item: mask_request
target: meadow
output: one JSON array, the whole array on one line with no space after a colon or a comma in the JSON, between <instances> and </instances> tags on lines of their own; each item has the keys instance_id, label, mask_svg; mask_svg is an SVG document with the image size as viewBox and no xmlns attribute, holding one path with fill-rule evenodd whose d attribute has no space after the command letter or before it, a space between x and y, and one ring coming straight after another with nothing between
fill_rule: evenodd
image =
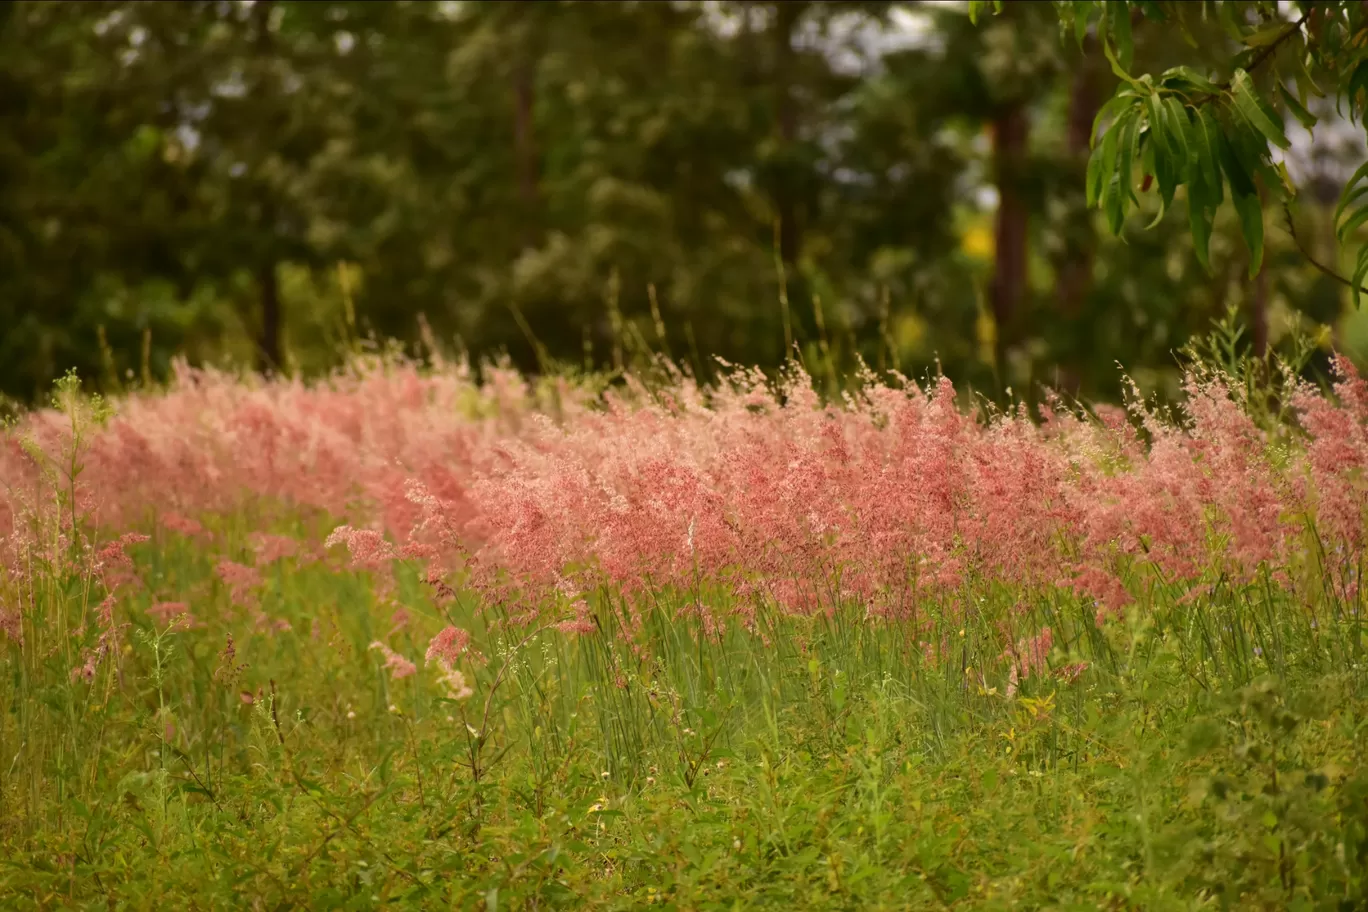
<instances>
[{"instance_id":1,"label":"meadow","mask_svg":"<svg viewBox=\"0 0 1368 912\"><path fill-rule=\"evenodd\" d=\"M841 396L823 397L796 366L778 380L737 367L706 388L667 367L609 385L564 376L531 381L507 369L371 357L314 384L179 368L171 386L100 401L64 380L50 408L23 416L0 440L0 900L5 909L569 908L780 909L1368 909L1368 667L1362 575L1368 548L1368 382L1342 359L1331 386L1193 361L1177 407L1043 402L1034 414L975 403L947 379L858 378Z\"/></svg>"}]
</instances>

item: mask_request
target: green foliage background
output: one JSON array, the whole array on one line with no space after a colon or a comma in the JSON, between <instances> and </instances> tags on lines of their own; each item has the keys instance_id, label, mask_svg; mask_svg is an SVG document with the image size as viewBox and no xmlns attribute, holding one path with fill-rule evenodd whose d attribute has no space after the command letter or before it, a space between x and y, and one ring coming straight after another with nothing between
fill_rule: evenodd
<instances>
[{"instance_id":1,"label":"green foliage background","mask_svg":"<svg viewBox=\"0 0 1368 912\"><path fill-rule=\"evenodd\" d=\"M0 393L28 402L71 366L104 390L166 377L174 354L316 374L371 337L463 349L480 358L507 354L523 368L616 367L647 350L663 351L706 375L712 358L777 366L787 343L837 377L857 361L916 374L937 366L983 391L1048 383L1098 399L1119 396L1117 361L1157 392L1173 386L1176 349L1231 306L1245 313L1254 347L1275 346L1294 323L1361 359L1368 356L1368 327L1346 288L1313 267L1285 229L1277 198L1267 198L1259 271L1232 208L1207 206L1210 242L1195 245L1184 205L1160 215L1160 200L1187 193L1174 169L1159 168L1156 190L1092 209L1101 169L1089 168L1091 125L1121 81L1105 57L1124 18L1128 73L1165 72L1177 66L1224 84L1272 3L1193 4L1214 15L1185 17L1192 44L1172 40L1171 4L1009 4L971 24L968 5L901 2L657 3L62 2L19 0L0 7ZM1319 108L1314 140L1290 152L1298 237L1320 262L1340 268L1332 205L1363 154L1361 143L1335 147L1333 92ZM1259 67L1252 104L1265 104L1273 67ZM1359 20L1347 21L1343 45L1354 48ZM1345 276L1358 249L1345 237Z\"/></svg>"}]
</instances>

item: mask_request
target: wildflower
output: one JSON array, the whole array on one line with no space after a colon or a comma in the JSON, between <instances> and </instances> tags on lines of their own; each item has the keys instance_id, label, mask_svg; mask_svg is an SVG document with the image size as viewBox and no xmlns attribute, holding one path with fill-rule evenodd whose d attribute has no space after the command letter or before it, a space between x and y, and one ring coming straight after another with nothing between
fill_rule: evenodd
<instances>
[{"instance_id":1,"label":"wildflower","mask_svg":"<svg viewBox=\"0 0 1368 912\"><path fill-rule=\"evenodd\" d=\"M429 663L437 662L453 668L457 661L468 649L471 641L471 637L468 631L452 626L447 626L431 640L425 656L425 661Z\"/></svg>"},{"instance_id":2,"label":"wildflower","mask_svg":"<svg viewBox=\"0 0 1368 912\"><path fill-rule=\"evenodd\" d=\"M183 624L187 626L194 621L188 610L188 606L185 602L174 601L155 603L148 608L148 613L161 624L174 626L178 624Z\"/></svg>"},{"instance_id":3,"label":"wildflower","mask_svg":"<svg viewBox=\"0 0 1368 912\"><path fill-rule=\"evenodd\" d=\"M346 715L347 720L354 720L356 717L356 712L349 710Z\"/></svg>"},{"instance_id":4,"label":"wildflower","mask_svg":"<svg viewBox=\"0 0 1368 912\"><path fill-rule=\"evenodd\" d=\"M224 560L219 562L216 567L216 571L221 580L228 586L232 600L236 603L244 601L245 594L251 589L261 586L263 582L261 575L256 569L233 561Z\"/></svg>"},{"instance_id":5,"label":"wildflower","mask_svg":"<svg viewBox=\"0 0 1368 912\"><path fill-rule=\"evenodd\" d=\"M174 512L167 512L162 515L160 520L163 527L186 536L197 536L203 534L204 530L203 526L198 522Z\"/></svg>"},{"instance_id":6,"label":"wildflower","mask_svg":"<svg viewBox=\"0 0 1368 912\"><path fill-rule=\"evenodd\" d=\"M270 564L282 559L294 556L298 552L299 542L295 539L284 536L256 532L250 536L258 564Z\"/></svg>"},{"instance_id":7,"label":"wildflower","mask_svg":"<svg viewBox=\"0 0 1368 912\"><path fill-rule=\"evenodd\" d=\"M397 556L393 547L380 532L374 530L356 529L350 526L344 525L335 529L325 541L325 547L330 548L338 544L346 544L350 557L350 568L355 569L379 569Z\"/></svg>"},{"instance_id":8,"label":"wildflower","mask_svg":"<svg viewBox=\"0 0 1368 912\"><path fill-rule=\"evenodd\" d=\"M395 652L385 644L375 640L370 644L369 649L380 651L385 659L384 667L390 671L392 680L401 680L416 673L417 667L413 662Z\"/></svg>"},{"instance_id":9,"label":"wildflower","mask_svg":"<svg viewBox=\"0 0 1368 912\"><path fill-rule=\"evenodd\" d=\"M439 680L447 689L449 698L455 700L463 700L473 695L473 691L459 670L442 666L438 666L443 669L443 673Z\"/></svg>"},{"instance_id":10,"label":"wildflower","mask_svg":"<svg viewBox=\"0 0 1368 912\"><path fill-rule=\"evenodd\" d=\"M12 610L0 607L0 632L19 646L23 646L23 637L22 618L18 610Z\"/></svg>"}]
</instances>

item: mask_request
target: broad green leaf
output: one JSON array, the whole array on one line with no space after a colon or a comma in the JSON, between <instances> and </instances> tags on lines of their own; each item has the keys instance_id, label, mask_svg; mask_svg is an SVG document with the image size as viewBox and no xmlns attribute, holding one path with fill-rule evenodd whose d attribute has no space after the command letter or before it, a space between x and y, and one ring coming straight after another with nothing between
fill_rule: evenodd
<instances>
[{"instance_id":1,"label":"broad green leaf","mask_svg":"<svg viewBox=\"0 0 1368 912\"><path fill-rule=\"evenodd\" d=\"M1232 200L1240 220L1243 235L1250 253L1250 266L1248 275L1252 279L1257 275L1262 265L1264 240L1263 233L1262 207L1259 197L1256 193L1248 195L1232 195Z\"/></svg>"},{"instance_id":2,"label":"broad green leaf","mask_svg":"<svg viewBox=\"0 0 1368 912\"><path fill-rule=\"evenodd\" d=\"M1284 103L1294 116L1307 130L1311 130L1317 122L1317 118L1306 109L1296 96L1287 89L1285 85L1279 84L1279 90Z\"/></svg>"},{"instance_id":3,"label":"broad green leaf","mask_svg":"<svg viewBox=\"0 0 1368 912\"><path fill-rule=\"evenodd\" d=\"M1244 119L1270 142L1282 149L1290 149L1290 144L1285 135L1282 124L1276 117L1255 94L1251 79L1245 70L1237 70L1232 81L1232 90L1235 108Z\"/></svg>"}]
</instances>

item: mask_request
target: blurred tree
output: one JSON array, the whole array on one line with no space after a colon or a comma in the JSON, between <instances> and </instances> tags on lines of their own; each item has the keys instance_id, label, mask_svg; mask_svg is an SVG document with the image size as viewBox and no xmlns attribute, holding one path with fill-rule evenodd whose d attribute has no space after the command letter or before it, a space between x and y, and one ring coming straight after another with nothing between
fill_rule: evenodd
<instances>
[{"instance_id":1,"label":"blurred tree","mask_svg":"<svg viewBox=\"0 0 1368 912\"><path fill-rule=\"evenodd\" d=\"M1284 116L1295 118L1309 131L1322 119L1307 108L1309 96L1330 94L1347 102L1350 117L1368 115L1368 6L1360 2L1240 2L1209 0L1200 4L1146 1L1055 3L1061 22L1082 41L1093 26L1122 84L1104 110L1106 134L1093 153L1087 180L1089 200L1106 211L1114 232L1120 232L1127 210L1136 203L1136 170L1143 176L1142 193L1153 186L1163 211L1171 204L1178 188L1185 188L1197 255L1205 261L1212 222L1228 188L1250 252L1248 275L1264 288L1264 201L1271 200L1286 208L1297 190L1282 160L1275 159L1272 149L1290 150ZM1210 21L1224 26L1226 58L1200 71L1184 65L1171 67L1158 76L1132 76L1134 19L1138 13L1183 32L1196 48L1192 33ZM1368 220L1368 168L1366 164L1350 178L1334 214L1340 239L1351 239ZM1361 246L1351 279L1342 279L1358 301L1362 281L1368 278L1368 247ZM1333 269L1311 260L1327 276L1338 278ZM987 4L970 3L971 17ZM1285 212L1289 230L1294 230L1290 210ZM999 13L1007 8L1000 2L993 3Z\"/></svg>"},{"instance_id":2,"label":"blurred tree","mask_svg":"<svg viewBox=\"0 0 1368 912\"><path fill-rule=\"evenodd\" d=\"M1116 361L1161 386L1172 376L1172 351L1230 302L1251 309L1273 346L1290 307L1321 323L1339 319L1341 290L1298 257L1293 239L1270 224L1261 278L1242 283L1241 220L1225 208L1213 221L1204 262L1183 213L1160 213L1156 195L1139 193L1119 214L1156 220L1153 232L1118 242L1097 229L1117 217L1117 193L1097 212L1099 156L1084 164L1097 110L1105 128L1122 109L1104 104L1117 85L1115 19L1083 18L1083 46L1058 40L1060 17L1044 4L1013 4L979 28L955 5L902 2L478 2L376 4L357 0L178 0L160 3L19 0L0 10L0 390L28 399L69 365L111 387L129 374L162 374L173 351L288 371L325 369L366 334L415 341L423 322L478 357L507 353L524 369L623 365L644 350L663 350L707 373L709 355L775 367L794 349L829 384L857 360L919 374L937 366L987 392L1051 381L1089 395L1117 395ZM1139 15L1131 25L1135 71L1163 72L1185 61L1215 70L1226 57L1221 21L1184 18L1198 51L1171 43L1158 21ZM1300 178L1305 186L1335 186L1358 147L1329 151ZM1324 258L1331 216L1301 208L1299 239Z\"/></svg>"}]
</instances>

